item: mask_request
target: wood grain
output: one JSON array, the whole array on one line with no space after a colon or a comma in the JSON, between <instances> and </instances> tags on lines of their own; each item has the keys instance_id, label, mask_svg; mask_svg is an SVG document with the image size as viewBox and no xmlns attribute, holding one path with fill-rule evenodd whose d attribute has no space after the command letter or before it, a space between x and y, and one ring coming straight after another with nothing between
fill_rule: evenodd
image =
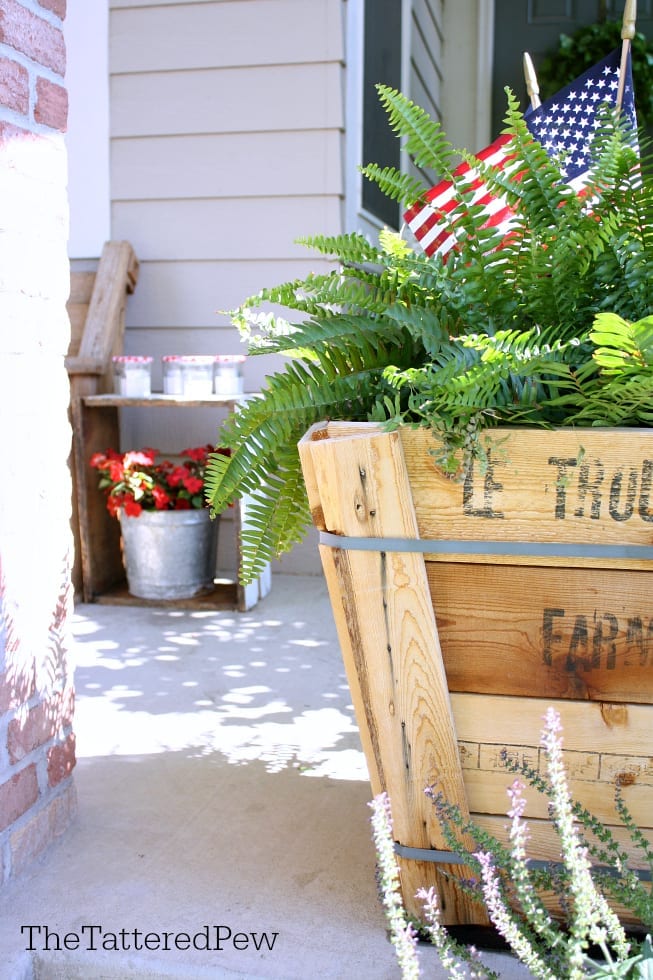
<instances>
[{"instance_id":1,"label":"wood grain","mask_svg":"<svg viewBox=\"0 0 653 980\"><path fill-rule=\"evenodd\" d=\"M423 790L432 783L466 812L466 799L450 703L422 556L321 549L348 676L353 678L352 693L373 780L373 791L386 790L391 800L395 838L404 845L429 848L446 847L436 815ZM310 454L306 470L313 514L321 513L328 529L343 534L416 536L417 530L399 437L396 433L375 435L373 439L309 440L300 447L303 459ZM418 888L437 882L445 922L485 922L482 911L439 874L434 864L401 859L403 897L410 912L418 916L421 910L414 897ZM469 870L455 865L442 867L454 876L469 876ZM319 486L319 503L314 497Z\"/></svg>"}]
</instances>

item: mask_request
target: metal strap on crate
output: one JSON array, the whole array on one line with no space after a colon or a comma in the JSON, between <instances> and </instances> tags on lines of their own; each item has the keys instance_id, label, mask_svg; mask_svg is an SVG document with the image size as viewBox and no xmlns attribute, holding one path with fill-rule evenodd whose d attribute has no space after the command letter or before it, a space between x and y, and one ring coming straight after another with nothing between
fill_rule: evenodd
<instances>
[{"instance_id":1,"label":"metal strap on crate","mask_svg":"<svg viewBox=\"0 0 653 980\"><path fill-rule=\"evenodd\" d=\"M360 537L340 535L324 531L319 531L319 543L329 547L347 550L387 552L417 552L429 554L484 555L580 558L626 559L653 560L653 546L628 544L624 545L573 543L529 542L407 538L385 537Z\"/></svg>"},{"instance_id":2,"label":"metal strap on crate","mask_svg":"<svg viewBox=\"0 0 653 980\"><path fill-rule=\"evenodd\" d=\"M396 855L403 858L425 862L438 863L457 865L468 863L468 859L464 856L453 851L412 847L395 842L394 851ZM526 863L528 868L534 870L552 870L563 865L559 862L532 859L528 859ZM636 869L630 869L641 881L651 881L653 876L650 870ZM602 865L593 866L593 870L609 874L616 877L620 874L615 868Z\"/></svg>"}]
</instances>

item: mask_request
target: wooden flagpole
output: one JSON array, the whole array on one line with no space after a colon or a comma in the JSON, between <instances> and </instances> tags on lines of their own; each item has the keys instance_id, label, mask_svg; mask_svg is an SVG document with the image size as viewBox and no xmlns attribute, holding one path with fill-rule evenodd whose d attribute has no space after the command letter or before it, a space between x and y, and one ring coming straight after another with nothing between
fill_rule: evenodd
<instances>
[{"instance_id":1,"label":"wooden flagpole","mask_svg":"<svg viewBox=\"0 0 653 980\"><path fill-rule=\"evenodd\" d=\"M542 104L539 96L539 87L533 63L529 53L525 52L523 56L523 66L526 83L527 92L530 99L532 108L536 109Z\"/></svg>"},{"instance_id":2,"label":"wooden flagpole","mask_svg":"<svg viewBox=\"0 0 653 980\"><path fill-rule=\"evenodd\" d=\"M622 106L625 85L627 62L632 40L636 32L636 11L637 5L636 0L626 0L622 24L621 39L622 37L622 47L619 79L616 102L616 107L619 112Z\"/></svg>"}]
</instances>

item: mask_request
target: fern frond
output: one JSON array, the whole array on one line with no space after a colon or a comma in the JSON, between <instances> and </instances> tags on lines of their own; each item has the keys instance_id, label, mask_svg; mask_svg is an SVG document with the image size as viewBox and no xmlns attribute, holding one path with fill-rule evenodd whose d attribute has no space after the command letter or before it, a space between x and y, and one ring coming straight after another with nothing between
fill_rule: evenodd
<instances>
[{"instance_id":1,"label":"fern frond","mask_svg":"<svg viewBox=\"0 0 653 980\"><path fill-rule=\"evenodd\" d=\"M296 242L333 258L344 264L364 265L368 263L376 263L379 259L379 250L374 246L362 235L358 233L351 233L334 236L327 236L317 235L297 238Z\"/></svg>"},{"instance_id":2,"label":"fern frond","mask_svg":"<svg viewBox=\"0 0 653 980\"><path fill-rule=\"evenodd\" d=\"M411 354L411 344L384 342L376 334L346 350L326 350L316 363L289 362L282 372L271 375L261 396L251 399L243 410L235 413L223 424L219 436L220 445L232 450L225 466L217 453L210 458L205 479L207 499L213 511L219 512L236 499L246 496L248 529L243 536L245 550L241 574L242 582L250 581L270 558L283 552L305 533L308 513L304 495L297 496L300 478L297 444L308 427L319 419L344 417L366 420L375 400L384 396L383 370L388 363L401 362L405 366ZM378 392L370 404L369 390Z\"/></svg>"},{"instance_id":3,"label":"fern frond","mask_svg":"<svg viewBox=\"0 0 653 980\"><path fill-rule=\"evenodd\" d=\"M424 182L408 174L403 173L392 167L381 167L376 164L371 163L360 168L361 174L368 179L379 186L382 191L389 199L397 201L404 205L410 205L425 193L428 189Z\"/></svg>"},{"instance_id":4,"label":"fern frond","mask_svg":"<svg viewBox=\"0 0 653 980\"><path fill-rule=\"evenodd\" d=\"M380 100L387 112L390 126L399 136L405 138L404 148L414 161L417 167L430 169L441 175L449 174L457 162L457 155L452 145L446 137L440 123L434 120L422 109L397 90L384 85L376 85Z\"/></svg>"}]
</instances>

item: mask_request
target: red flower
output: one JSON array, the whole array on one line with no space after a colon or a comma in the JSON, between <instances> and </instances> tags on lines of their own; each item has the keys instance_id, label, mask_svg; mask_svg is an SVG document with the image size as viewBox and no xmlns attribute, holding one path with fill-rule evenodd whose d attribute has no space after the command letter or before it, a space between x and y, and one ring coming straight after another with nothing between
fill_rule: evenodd
<instances>
[{"instance_id":1,"label":"red flower","mask_svg":"<svg viewBox=\"0 0 653 980\"><path fill-rule=\"evenodd\" d=\"M124 467L121 459L114 458L107 461L107 471L109 480L114 483L118 483L122 481L124 477Z\"/></svg>"},{"instance_id":2,"label":"red flower","mask_svg":"<svg viewBox=\"0 0 653 980\"><path fill-rule=\"evenodd\" d=\"M118 517L122 511L131 516L138 516L142 511L199 509L205 506L203 496L205 468L210 454L214 452L223 452L228 455L230 451L219 447L215 449L209 444L198 447L186 449L180 455L185 457L182 462L174 462L169 459L157 461L158 451L149 447L120 454L111 448L103 453L93 453L89 464L99 471L99 488L106 493L107 509L111 515Z\"/></svg>"},{"instance_id":3,"label":"red flower","mask_svg":"<svg viewBox=\"0 0 653 980\"><path fill-rule=\"evenodd\" d=\"M139 502L128 496L124 496L123 505L124 509L127 516L135 517L141 514L143 508Z\"/></svg>"},{"instance_id":4,"label":"red flower","mask_svg":"<svg viewBox=\"0 0 653 980\"><path fill-rule=\"evenodd\" d=\"M183 480L183 484L188 493L192 495L199 494L202 490L205 482L200 478L189 476Z\"/></svg>"},{"instance_id":5,"label":"red flower","mask_svg":"<svg viewBox=\"0 0 653 980\"><path fill-rule=\"evenodd\" d=\"M111 516L115 517L119 517L119 512L122 505L122 496L116 495L110 495L107 500L107 508Z\"/></svg>"},{"instance_id":6,"label":"red flower","mask_svg":"<svg viewBox=\"0 0 653 980\"><path fill-rule=\"evenodd\" d=\"M163 488L159 486L154 486L152 490L152 495L154 499L156 510L163 510L168 509L171 501L169 496Z\"/></svg>"},{"instance_id":7,"label":"red flower","mask_svg":"<svg viewBox=\"0 0 653 980\"><path fill-rule=\"evenodd\" d=\"M205 462L209 452L212 448L209 443L205 446L183 450L182 455L187 457L194 461L201 462Z\"/></svg>"},{"instance_id":8,"label":"red flower","mask_svg":"<svg viewBox=\"0 0 653 980\"><path fill-rule=\"evenodd\" d=\"M167 482L172 487L178 487L189 474L188 469L184 466L179 466L173 468L167 475Z\"/></svg>"}]
</instances>

